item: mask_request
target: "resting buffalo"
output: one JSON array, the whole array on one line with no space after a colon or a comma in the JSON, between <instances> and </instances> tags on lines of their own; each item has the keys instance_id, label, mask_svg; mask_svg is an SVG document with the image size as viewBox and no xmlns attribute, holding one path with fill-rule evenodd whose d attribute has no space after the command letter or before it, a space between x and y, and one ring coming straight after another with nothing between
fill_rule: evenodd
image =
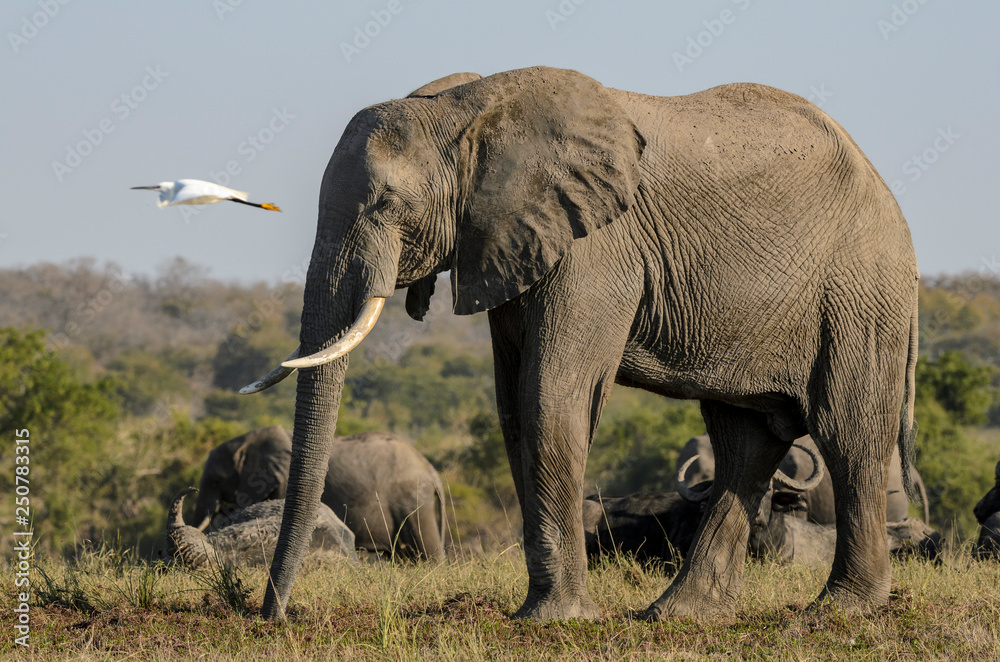
<instances>
[{"instance_id":1,"label":"resting buffalo","mask_svg":"<svg viewBox=\"0 0 1000 662\"><path fill-rule=\"evenodd\" d=\"M693 456L678 470L678 492L645 492L622 497L589 496L583 503L583 516L587 553L589 558L608 553L631 553L638 561L661 563L667 567L677 567L694 539L702 516L702 505L710 494L711 482L689 486L684 474L699 459ZM762 508L770 509L772 503L782 503L787 510L792 510L803 494L814 488L823 477L822 465L816 462L812 473L804 480L792 479L779 469L772 481L772 486L762 502Z\"/></svg>"},{"instance_id":2,"label":"resting buffalo","mask_svg":"<svg viewBox=\"0 0 1000 662\"><path fill-rule=\"evenodd\" d=\"M677 568L690 547L702 516L702 504L686 500L677 492L645 492L622 497L601 498L598 494L583 500L583 518L587 556L592 559L603 554L630 553L640 562L662 564L669 568Z\"/></svg>"},{"instance_id":3,"label":"resting buffalo","mask_svg":"<svg viewBox=\"0 0 1000 662\"><path fill-rule=\"evenodd\" d=\"M184 496L197 490L188 487L175 496L169 511L167 521L167 546L161 553L162 560L195 568L218 563L265 563L273 556L280 528L285 499L270 500L254 504L228 517L224 526L207 534L184 523L181 514ZM358 557L354 551L355 536L329 507L321 504L312 530L310 550L336 552L354 560Z\"/></svg>"},{"instance_id":4,"label":"resting buffalo","mask_svg":"<svg viewBox=\"0 0 1000 662\"><path fill-rule=\"evenodd\" d=\"M713 480L715 471L714 456L709 437L702 435L690 439L679 454L677 462L678 467L693 458L697 458L687 471L687 479L692 485ZM800 514L810 521L819 524L836 524L832 478L827 473L815 488L802 495L801 503L803 510ZM889 471L886 507L886 520L890 522L900 521L906 518L909 504L903 488L899 450L894 448ZM818 456L819 450L810 436L806 435L796 440L780 464L781 471L790 478L801 478L813 470L812 456ZM911 464L911 476L923 502L925 522L929 521L928 502L923 481L916 469Z\"/></svg>"},{"instance_id":5,"label":"resting buffalo","mask_svg":"<svg viewBox=\"0 0 1000 662\"><path fill-rule=\"evenodd\" d=\"M981 526L979 538L973 550L973 554L977 558L985 559L990 558L995 559L1000 558L1000 461L995 468L995 484L977 504L974 509L974 513Z\"/></svg>"},{"instance_id":6,"label":"resting buffalo","mask_svg":"<svg viewBox=\"0 0 1000 662\"><path fill-rule=\"evenodd\" d=\"M690 456L678 471L678 492L649 492L614 498L588 497L583 503L583 515L588 557L613 553L631 553L638 561L662 563L666 568L676 568L694 540L701 518L702 504L710 495L711 482L689 487L686 475L697 460ZM824 479L826 471L815 450L804 445L797 448L812 464L810 475L803 480L790 478L779 469L762 500L749 537L748 552L758 558L769 558L785 563L798 563L813 567L829 567L833 559L836 541L836 526L816 524L805 520L807 497ZM886 533L890 553L899 558L912 555L936 559L940 552L940 535L917 518L905 518L887 524Z\"/></svg>"},{"instance_id":7,"label":"resting buffalo","mask_svg":"<svg viewBox=\"0 0 1000 662\"><path fill-rule=\"evenodd\" d=\"M765 495L756 520L752 525L748 546L749 553L754 557L827 569L832 565L836 544L836 526L817 524L795 516L773 501L780 493L772 491ZM896 558L919 557L937 561L941 551L941 537L939 533L917 518L905 518L900 521L886 523L886 535L890 554ZM773 500L769 508L766 503L768 499Z\"/></svg>"}]
</instances>

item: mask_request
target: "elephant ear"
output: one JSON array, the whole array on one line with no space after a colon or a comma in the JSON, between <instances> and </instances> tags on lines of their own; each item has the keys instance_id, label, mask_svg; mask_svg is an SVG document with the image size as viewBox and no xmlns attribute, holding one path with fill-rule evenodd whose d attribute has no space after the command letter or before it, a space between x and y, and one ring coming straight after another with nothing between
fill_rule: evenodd
<instances>
[{"instance_id":1,"label":"elephant ear","mask_svg":"<svg viewBox=\"0 0 1000 662\"><path fill-rule=\"evenodd\" d=\"M407 312L411 318L417 321L422 321L424 316L429 309L430 299L434 292L437 274L430 275L413 283L407 290L406 305ZM410 93L406 98L430 98L457 86L482 79L481 75L470 72L460 72L451 74L428 83Z\"/></svg>"},{"instance_id":2,"label":"elephant ear","mask_svg":"<svg viewBox=\"0 0 1000 662\"><path fill-rule=\"evenodd\" d=\"M238 476L242 474L247 455L247 451L249 444L249 438L241 444L239 446L232 454L233 469Z\"/></svg>"},{"instance_id":3,"label":"elephant ear","mask_svg":"<svg viewBox=\"0 0 1000 662\"><path fill-rule=\"evenodd\" d=\"M478 74L470 72L463 72L459 73L454 73L438 79L424 85L407 95L408 98L423 97L433 97L444 91L469 82L480 80L483 77Z\"/></svg>"},{"instance_id":4,"label":"elephant ear","mask_svg":"<svg viewBox=\"0 0 1000 662\"><path fill-rule=\"evenodd\" d=\"M639 162L646 142L623 108L601 84L575 71L539 67L502 73L465 85L448 93L480 110L463 136L460 183L465 203L460 209L452 276L455 313L468 314L493 308L519 295L545 275L567 253L574 239L583 237L621 216L633 203L639 180Z\"/></svg>"}]
</instances>

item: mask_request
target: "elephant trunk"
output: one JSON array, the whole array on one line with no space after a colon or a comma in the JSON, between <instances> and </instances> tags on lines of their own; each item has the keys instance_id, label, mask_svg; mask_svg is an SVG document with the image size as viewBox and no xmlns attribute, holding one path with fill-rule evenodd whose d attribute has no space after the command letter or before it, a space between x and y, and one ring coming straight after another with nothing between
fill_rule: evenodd
<instances>
[{"instance_id":1,"label":"elephant trunk","mask_svg":"<svg viewBox=\"0 0 1000 662\"><path fill-rule=\"evenodd\" d=\"M283 618L294 580L309 547L326 476L349 355L345 354L299 370L291 459L282 523L261 612L266 619ZM305 290L300 339L300 356L307 357L323 349L341 344L333 341L351 333L363 311L376 314L368 304L372 299L390 296L395 288L399 244L397 240L373 237L342 236L330 238L320 234L315 244Z\"/></svg>"},{"instance_id":2,"label":"elephant trunk","mask_svg":"<svg viewBox=\"0 0 1000 662\"><path fill-rule=\"evenodd\" d=\"M309 547L323 489L335 430L342 389L348 362L346 356L318 368L299 371L291 461L285 502L280 533L270 571L270 577L261 611L263 617L269 619L283 619L294 580Z\"/></svg>"}]
</instances>

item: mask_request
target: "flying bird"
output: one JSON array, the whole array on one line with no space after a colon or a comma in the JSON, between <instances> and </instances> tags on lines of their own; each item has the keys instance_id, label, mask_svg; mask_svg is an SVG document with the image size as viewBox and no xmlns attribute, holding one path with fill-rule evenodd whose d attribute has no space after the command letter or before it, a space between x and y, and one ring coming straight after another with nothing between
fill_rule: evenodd
<instances>
[{"instance_id":1,"label":"flying bird","mask_svg":"<svg viewBox=\"0 0 1000 662\"><path fill-rule=\"evenodd\" d=\"M211 204L226 200L265 209L276 211L282 211L276 205L269 203L256 203L248 201L248 193L235 190L210 182L192 179L181 179L174 182L162 182L156 185L131 187L135 190L154 190L159 192L158 207L162 209L166 206L183 204L190 205Z\"/></svg>"}]
</instances>

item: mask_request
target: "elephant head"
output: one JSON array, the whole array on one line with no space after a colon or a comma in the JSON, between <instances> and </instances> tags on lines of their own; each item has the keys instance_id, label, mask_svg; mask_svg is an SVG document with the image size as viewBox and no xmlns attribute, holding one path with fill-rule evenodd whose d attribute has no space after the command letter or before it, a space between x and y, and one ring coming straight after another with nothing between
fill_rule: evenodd
<instances>
[{"instance_id":1,"label":"elephant head","mask_svg":"<svg viewBox=\"0 0 1000 662\"><path fill-rule=\"evenodd\" d=\"M199 486L199 497L195 508L194 521L199 530L205 530L218 512L225 514L270 499L284 498L291 452L291 439L286 431L278 425L252 431L223 443L211 451L206 461Z\"/></svg>"},{"instance_id":2,"label":"elephant head","mask_svg":"<svg viewBox=\"0 0 1000 662\"><path fill-rule=\"evenodd\" d=\"M419 320L427 309L436 275L450 269L455 313L468 314L491 309L513 299L546 275L576 240L618 218L634 202L639 180L639 161L645 142L620 104L599 83L577 72L539 67L501 73L483 79L467 76L423 86L413 96L364 108L351 119L326 168L320 192L317 231L305 287L299 347L293 359L241 392L259 391L300 368L296 400L293 450L282 529L262 610L265 617L281 617L305 551L309 527L319 503L350 351L375 324L384 299L406 286L408 314Z\"/></svg>"}]
</instances>

